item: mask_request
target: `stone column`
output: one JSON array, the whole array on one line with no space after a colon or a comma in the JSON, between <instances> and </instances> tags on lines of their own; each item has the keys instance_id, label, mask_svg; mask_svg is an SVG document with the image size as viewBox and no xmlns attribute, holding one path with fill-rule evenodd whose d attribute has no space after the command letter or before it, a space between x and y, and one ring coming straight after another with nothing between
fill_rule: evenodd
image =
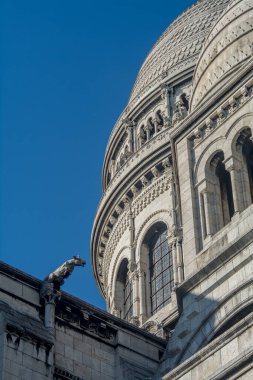
<instances>
[{"instance_id":1,"label":"stone column","mask_svg":"<svg viewBox=\"0 0 253 380\"><path fill-rule=\"evenodd\" d=\"M133 317L139 316L139 287L138 278L137 267L135 257L135 251L134 240L135 236L134 219L131 208L130 207L129 214L129 219L130 227L129 225L130 239L130 258L129 265L128 267L129 271L128 275L132 285L133 299Z\"/></svg>"},{"instance_id":2,"label":"stone column","mask_svg":"<svg viewBox=\"0 0 253 380\"><path fill-rule=\"evenodd\" d=\"M166 111L166 115L164 116L171 117L170 110L170 98L169 100L170 91L169 87L165 83L161 85L161 96L162 100L164 100L165 109Z\"/></svg>"},{"instance_id":3,"label":"stone column","mask_svg":"<svg viewBox=\"0 0 253 380\"><path fill-rule=\"evenodd\" d=\"M177 237L176 241L176 245L177 263L177 276L178 282L179 284L183 282L184 281L184 277L183 260L182 242L182 239L178 237Z\"/></svg>"},{"instance_id":4,"label":"stone column","mask_svg":"<svg viewBox=\"0 0 253 380\"><path fill-rule=\"evenodd\" d=\"M129 124L131 125L128 125L127 130L128 136L128 140L130 153L133 153L134 151L134 136L133 132L134 132L133 124Z\"/></svg>"},{"instance_id":5,"label":"stone column","mask_svg":"<svg viewBox=\"0 0 253 380\"><path fill-rule=\"evenodd\" d=\"M135 264L134 267L130 268L129 275L129 279L132 285L133 303L133 315L132 317L135 321L135 325L136 323L136 319L139 318L140 301L139 294L139 281L137 267Z\"/></svg>"},{"instance_id":6,"label":"stone column","mask_svg":"<svg viewBox=\"0 0 253 380\"><path fill-rule=\"evenodd\" d=\"M153 121L154 124L155 134L159 133L158 132L158 122L155 117Z\"/></svg>"},{"instance_id":7,"label":"stone column","mask_svg":"<svg viewBox=\"0 0 253 380\"><path fill-rule=\"evenodd\" d=\"M130 242L130 261L134 263L135 263L135 253L134 240L135 230L134 223L134 219L131 208L129 211L129 224Z\"/></svg>"},{"instance_id":8,"label":"stone column","mask_svg":"<svg viewBox=\"0 0 253 380\"><path fill-rule=\"evenodd\" d=\"M174 279L174 283L175 287L179 282L178 277L178 259L177 254L176 239L173 239L173 241L168 243L171 248L172 252L173 270Z\"/></svg>"},{"instance_id":9,"label":"stone column","mask_svg":"<svg viewBox=\"0 0 253 380\"><path fill-rule=\"evenodd\" d=\"M203 201L204 214L202 218L202 224L205 223L205 232L204 229L204 225L202 226L203 236L205 238L206 238L212 235L210 221L211 223L210 217L211 219L210 211L209 194L207 190L208 189L206 189L202 191Z\"/></svg>"},{"instance_id":10,"label":"stone column","mask_svg":"<svg viewBox=\"0 0 253 380\"><path fill-rule=\"evenodd\" d=\"M139 312L140 317L140 321L141 325L147 320L147 313L146 294L146 276L144 271L143 271L140 267L138 271L139 281L139 286L140 304L140 314Z\"/></svg>"},{"instance_id":11,"label":"stone column","mask_svg":"<svg viewBox=\"0 0 253 380\"><path fill-rule=\"evenodd\" d=\"M225 163L226 169L230 174L231 179L232 191L234 207L234 212L235 214L239 212L240 210L240 204L239 197L240 199L239 193L240 189L239 186L239 182L238 173L236 169L235 164L231 158L230 160Z\"/></svg>"},{"instance_id":12,"label":"stone column","mask_svg":"<svg viewBox=\"0 0 253 380\"><path fill-rule=\"evenodd\" d=\"M150 130L149 126L145 126L145 130L147 138L147 141L151 140L150 139Z\"/></svg>"},{"instance_id":13,"label":"stone column","mask_svg":"<svg viewBox=\"0 0 253 380\"><path fill-rule=\"evenodd\" d=\"M54 289L54 283L52 283L45 281L42 285L40 293L40 297L41 299L44 303L44 324L46 328L51 329L53 330L55 326L55 311L56 301L60 298L61 294L60 292Z\"/></svg>"}]
</instances>

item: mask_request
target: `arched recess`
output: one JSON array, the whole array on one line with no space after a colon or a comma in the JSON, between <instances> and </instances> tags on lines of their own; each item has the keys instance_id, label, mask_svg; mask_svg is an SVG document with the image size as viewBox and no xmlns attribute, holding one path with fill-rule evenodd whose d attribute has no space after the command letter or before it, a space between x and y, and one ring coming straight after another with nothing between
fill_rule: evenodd
<instances>
[{"instance_id":1,"label":"arched recess","mask_svg":"<svg viewBox=\"0 0 253 380\"><path fill-rule=\"evenodd\" d=\"M202 235L203 241L217 232L230 221L233 215L243 210L253 203L253 143L252 139L253 131L253 114L246 114L235 121L232 125L228 127L224 135L219 137L211 142L203 151L196 163L194 171L194 176L197 188L199 199L201 218Z\"/></svg>"},{"instance_id":2,"label":"arched recess","mask_svg":"<svg viewBox=\"0 0 253 380\"><path fill-rule=\"evenodd\" d=\"M236 133L232 142L232 149L235 169L237 176L236 180L239 206L239 211L243 211L245 209L251 204L253 203L253 144L252 131L250 127L244 127Z\"/></svg>"},{"instance_id":3,"label":"arched recess","mask_svg":"<svg viewBox=\"0 0 253 380\"><path fill-rule=\"evenodd\" d=\"M108 271L108 277L107 281L108 287L108 299L110 296L111 300L111 306L109 310L113 315L119 316L122 309L122 305L121 302L118 302L116 291L117 287L117 275L120 269L121 264L123 260L125 260L129 263L129 250L127 246L123 246L121 250L118 251L116 255L111 258L111 262Z\"/></svg>"},{"instance_id":4,"label":"arched recess","mask_svg":"<svg viewBox=\"0 0 253 380\"><path fill-rule=\"evenodd\" d=\"M158 222L152 226L146 234L142 244L145 257L148 262L148 274L147 278L149 281L150 303L150 314L153 315L156 313L170 302L172 290L174 286L173 260L171 247L168 241L168 230L166 224Z\"/></svg>"},{"instance_id":5,"label":"arched recess","mask_svg":"<svg viewBox=\"0 0 253 380\"><path fill-rule=\"evenodd\" d=\"M219 137L211 142L203 151L197 161L195 165L194 172L195 183L198 185L205 181L206 176L207 172L207 165L212 159L214 155L220 151L226 152L226 141L225 137Z\"/></svg>"},{"instance_id":6,"label":"arched recess","mask_svg":"<svg viewBox=\"0 0 253 380\"><path fill-rule=\"evenodd\" d=\"M224 152L220 148L220 150L213 152L209 158L207 159L204 171L205 177L202 183L198 187L199 197L200 201L201 219L203 239L213 235L230 222L235 212L231 175L230 171L226 170Z\"/></svg>"},{"instance_id":7,"label":"arched recess","mask_svg":"<svg viewBox=\"0 0 253 380\"><path fill-rule=\"evenodd\" d=\"M172 248L168 236L169 232L167 223L157 217L151 219L146 225L138 239L137 251L138 265L140 273L142 273L139 292L140 294L140 316L142 320L155 314L171 301L171 293L174 286L174 272L172 252Z\"/></svg>"},{"instance_id":8,"label":"arched recess","mask_svg":"<svg viewBox=\"0 0 253 380\"><path fill-rule=\"evenodd\" d=\"M253 144L252 138L253 134L253 114L247 113L239 118L231 125L226 134L226 140L228 141L226 154L229 159L230 156L230 165L232 168L232 173L234 177L234 190L236 211L240 212L247 208L253 201L253 150L252 152Z\"/></svg>"},{"instance_id":9,"label":"arched recess","mask_svg":"<svg viewBox=\"0 0 253 380\"><path fill-rule=\"evenodd\" d=\"M147 232L155 223L159 222L163 222L167 226L168 232L168 236L169 234L170 236L171 232L169 225L170 212L169 211L165 209L160 209L162 210L158 210L150 215L149 216L143 223L137 231L136 236L134 241L134 245L136 248L136 262L139 262L140 258L140 251L141 245Z\"/></svg>"},{"instance_id":10,"label":"arched recess","mask_svg":"<svg viewBox=\"0 0 253 380\"><path fill-rule=\"evenodd\" d=\"M114 292L114 307L118 312L118 316L123 319L130 321L133 314L133 291L131 282L128 275L128 265L129 263L127 258L124 258L121 262L117 271Z\"/></svg>"},{"instance_id":11,"label":"arched recess","mask_svg":"<svg viewBox=\"0 0 253 380\"><path fill-rule=\"evenodd\" d=\"M245 282L235 290L232 291L219 301L205 299L206 305L211 304L216 304L216 306L201 323L195 334L189 337L189 341L176 359L176 364L178 365L203 348L218 336L224 333L231 328L242 319L245 318L245 313L251 313L253 310L253 278Z\"/></svg>"}]
</instances>

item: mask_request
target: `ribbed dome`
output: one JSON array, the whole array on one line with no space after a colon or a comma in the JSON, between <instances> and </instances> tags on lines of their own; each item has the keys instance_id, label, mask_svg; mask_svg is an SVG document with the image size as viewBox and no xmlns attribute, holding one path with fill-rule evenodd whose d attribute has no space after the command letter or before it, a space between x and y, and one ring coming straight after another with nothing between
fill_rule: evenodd
<instances>
[{"instance_id":1,"label":"ribbed dome","mask_svg":"<svg viewBox=\"0 0 253 380\"><path fill-rule=\"evenodd\" d=\"M169 26L156 43L147 57L139 72L130 97L129 103L137 96L147 92L165 79L169 79L174 77L187 69L194 68L203 44L213 25L226 7L230 0L201 0L187 10L180 16Z\"/></svg>"},{"instance_id":2,"label":"ribbed dome","mask_svg":"<svg viewBox=\"0 0 253 380\"><path fill-rule=\"evenodd\" d=\"M217 85L220 88L227 82L235 71L240 69L241 65L245 63L252 56L253 48L253 0L233 0L228 7L220 19L214 27L207 39L202 53L200 57L195 71L192 98L191 107L193 109L211 97L217 89Z\"/></svg>"}]
</instances>

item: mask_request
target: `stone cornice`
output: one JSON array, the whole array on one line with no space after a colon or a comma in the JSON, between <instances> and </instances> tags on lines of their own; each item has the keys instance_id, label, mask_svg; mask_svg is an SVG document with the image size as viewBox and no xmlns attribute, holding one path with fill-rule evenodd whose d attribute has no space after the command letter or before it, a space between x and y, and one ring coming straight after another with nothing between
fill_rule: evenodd
<instances>
[{"instance_id":1,"label":"stone cornice","mask_svg":"<svg viewBox=\"0 0 253 380\"><path fill-rule=\"evenodd\" d=\"M140 162L140 158L144 159L145 157L149 156L150 152L150 148L157 149L169 142L170 129L163 130L146 143L138 150L134 153L131 156L118 172L115 175L105 191L102 199L99 205L103 202L104 199L110 195L126 175L132 171L135 166L139 166Z\"/></svg>"},{"instance_id":2,"label":"stone cornice","mask_svg":"<svg viewBox=\"0 0 253 380\"><path fill-rule=\"evenodd\" d=\"M205 124L207 120L208 120L217 114L218 110L228 105L231 98L237 93L241 93L242 88L249 87L253 86L253 81L251 77L253 66L253 58L242 67L240 71L235 73L225 85L210 99L206 102L195 109L175 128L171 132L171 138L174 142L180 138L184 138L185 134L188 134L193 125L196 129L196 126L200 127Z\"/></svg>"},{"instance_id":3,"label":"stone cornice","mask_svg":"<svg viewBox=\"0 0 253 380\"><path fill-rule=\"evenodd\" d=\"M93 323L95 320L98 325L102 325L102 329L107 329L115 335L119 330L126 330L135 334L143 339L147 339L153 342L153 344L158 345L162 348L166 348L166 341L163 339L155 336L128 322L81 300L67 293L63 292L62 293L61 299L58 304L59 308L56 315L59 322L63 322L68 325L72 326L73 328L80 329L80 319L89 321ZM100 336L100 332L96 332L95 327L91 326L91 331L90 332L93 336L103 340L109 344L111 340L113 344L117 344L117 341L112 340L111 338ZM88 324L85 328L87 332L89 331ZM75 315L73 316L73 310Z\"/></svg>"},{"instance_id":4,"label":"stone cornice","mask_svg":"<svg viewBox=\"0 0 253 380\"><path fill-rule=\"evenodd\" d=\"M221 251L216 253L213 258L210 258L206 265L198 268L197 272L193 274L182 283L177 289L177 291L180 295L182 297L209 276L216 270L226 262L234 256L240 251L247 247L253 240L253 229L243 235L237 240L226 246L226 248ZM213 245L213 249L214 251L219 242L219 239L213 239L216 240ZM209 250L208 249L199 254L199 258L201 259L201 256L206 255Z\"/></svg>"}]
</instances>

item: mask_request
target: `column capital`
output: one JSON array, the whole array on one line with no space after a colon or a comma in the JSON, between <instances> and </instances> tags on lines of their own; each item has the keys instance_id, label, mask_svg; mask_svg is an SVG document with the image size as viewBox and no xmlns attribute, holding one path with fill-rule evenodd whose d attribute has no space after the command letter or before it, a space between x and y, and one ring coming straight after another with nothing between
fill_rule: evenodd
<instances>
[{"instance_id":1,"label":"column capital","mask_svg":"<svg viewBox=\"0 0 253 380\"><path fill-rule=\"evenodd\" d=\"M136 261L130 260L128 264L128 269L130 273L132 273L136 272L137 266L138 265L134 262Z\"/></svg>"}]
</instances>

